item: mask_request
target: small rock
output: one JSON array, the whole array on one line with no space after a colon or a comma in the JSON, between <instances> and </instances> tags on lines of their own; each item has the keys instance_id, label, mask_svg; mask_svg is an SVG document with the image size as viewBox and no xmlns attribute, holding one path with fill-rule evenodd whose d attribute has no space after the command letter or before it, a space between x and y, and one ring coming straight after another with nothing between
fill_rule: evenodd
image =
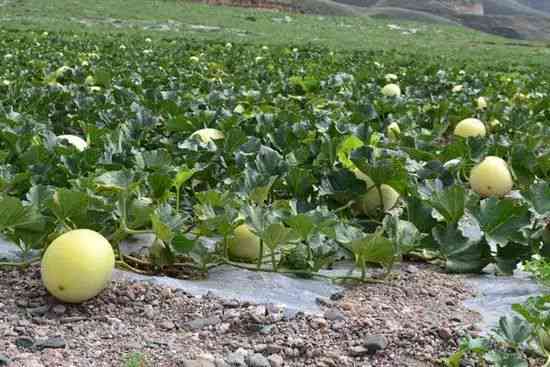
<instances>
[{"instance_id":1,"label":"small rock","mask_svg":"<svg viewBox=\"0 0 550 367\"><path fill-rule=\"evenodd\" d=\"M284 361L282 357L278 354L273 354L268 357L269 364L270 362L271 367L282 367L284 363Z\"/></svg>"},{"instance_id":2,"label":"small rock","mask_svg":"<svg viewBox=\"0 0 550 367\"><path fill-rule=\"evenodd\" d=\"M413 274L418 273L419 271L418 267L417 267L413 265L408 265L405 271L408 273Z\"/></svg>"},{"instance_id":3,"label":"small rock","mask_svg":"<svg viewBox=\"0 0 550 367\"><path fill-rule=\"evenodd\" d=\"M267 345L265 344L256 344L254 347L254 351L257 353L261 353L265 351L267 349Z\"/></svg>"},{"instance_id":4,"label":"small rock","mask_svg":"<svg viewBox=\"0 0 550 367\"><path fill-rule=\"evenodd\" d=\"M230 329L231 328L231 324L227 323L222 323L219 327L218 332L219 330L219 333L223 334L227 333Z\"/></svg>"},{"instance_id":5,"label":"small rock","mask_svg":"<svg viewBox=\"0 0 550 367\"><path fill-rule=\"evenodd\" d=\"M240 310L236 309L225 309L223 313L222 318L224 321L227 320L235 319L240 318L241 314Z\"/></svg>"},{"instance_id":6,"label":"small rock","mask_svg":"<svg viewBox=\"0 0 550 367\"><path fill-rule=\"evenodd\" d=\"M231 367L246 367L247 365L245 362L246 357L248 356L249 352L241 348L240 348L235 351L235 352L231 353L227 356L226 361Z\"/></svg>"},{"instance_id":7,"label":"small rock","mask_svg":"<svg viewBox=\"0 0 550 367\"><path fill-rule=\"evenodd\" d=\"M29 306L28 300L24 299L17 299L16 301L16 305L19 307L25 308Z\"/></svg>"},{"instance_id":8,"label":"small rock","mask_svg":"<svg viewBox=\"0 0 550 367\"><path fill-rule=\"evenodd\" d=\"M270 363L267 358L265 358L262 354L256 353L252 354L251 354L247 357L246 361L249 367L270 367Z\"/></svg>"},{"instance_id":9,"label":"small rock","mask_svg":"<svg viewBox=\"0 0 550 367\"><path fill-rule=\"evenodd\" d=\"M344 292L339 292L335 293L330 296L330 300L334 301L338 301L344 298Z\"/></svg>"},{"instance_id":10,"label":"small rock","mask_svg":"<svg viewBox=\"0 0 550 367\"><path fill-rule=\"evenodd\" d=\"M205 359L198 359L196 360L183 360L182 362L182 366L185 367L217 367L215 363L212 361Z\"/></svg>"},{"instance_id":11,"label":"small rock","mask_svg":"<svg viewBox=\"0 0 550 367\"><path fill-rule=\"evenodd\" d=\"M229 367L229 365L224 360L220 358L216 358L214 362L215 367Z\"/></svg>"},{"instance_id":12,"label":"small rock","mask_svg":"<svg viewBox=\"0 0 550 367\"><path fill-rule=\"evenodd\" d=\"M363 356L369 354L369 350L366 347L362 346L354 346L356 347L351 347L349 351L350 356L354 357L358 357Z\"/></svg>"},{"instance_id":13,"label":"small rock","mask_svg":"<svg viewBox=\"0 0 550 367\"><path fill-rule=\"evenodd\" d=\"M155 315L154 309L152 305L147 304L147 305L144 306L143 311L145 316L149 319L153 319Z\"/></svg>"},{"instance_id":14,"label":"small rock","mask_svg":"<svg viewBox=\"0 0 550 367\"><path fill-rule=\"evenodd\" d=\"M28 308L27 311L33 316L42 316L48 312L49 310L49 306L37 306L39 307Z\"/></svg>"},{"instance_id":15,"label":"small rock","mask_svg":"<svg viewBox=\"0 0 550 367\"><path fill-rule=\"evenodd\" d=\"M272 325L263 325L265 326L261 326L258 331L260 331L258 332L264 335L267 335L271 333L274 328L274 326Z\"/></svg>"},{"instance_id":16,"label":"small rock","mask_svg":"<svg viewBox=\"0 0 550 367\"><path fill-rule=\"evenodd\" d=\"M437 332L439 336L442 340L449 341L451 338L452 340L452 334L449 329L445 328L439 328Z\"/></svg>"},{"instance_id":17,"label":"small rock","mask_svg":"<svg viewBox=\"0 0 550 367\"><path fill-rule=\"evenodd\" d=\"M365 346L368 350L368 354L375 354L377 351L382 350L386 348L387 344L386 338L382 335L370 335L372 336L367 336L365 342Z\"/></svg>"},{"instance_id":18,"label":"small rock","mask_svg":"<svg viewBox=\"0 0 550 367\"><path fill-rule=\"evenodd\" d=\"M63 315L66 311L66 306L61 304L57 304L59 305L54 306L52 310L53 313L57 315Z\"/></svg>"},{"instance_id":19,"label":"small rock","mask_svg":"<svg viewBox=\"0 0 550 367\"><path fill-rule=\"evenodd\" d=\"M353 310L353 304L349 302L345 302L341 304L341 308L346 311L349 311Z\"/></svg>"},{"instance_id":20,"label":"small rock","mask_svg":"<svg viewBox=\"0 0 550 367\"><path fill-rule=\"evenodd\" d=\"M225 300L222 302L222 306L227 309L231 309L240 307L240 303L238 300L234 299L230 300Z\"/></svg>"},{"instance_id":21,"label":"small rock","mask_svg":"<svg viewBox=\"0 0 550 367\"><path fill-rule=\"evenodd\" d=\"M268 344L266 349L267 353L273 354L277 354L283 351L284 348L281 346L277 344Z\"/></svg>"},{"instance_id":22,"label":"small rock","mask_svg":"<svg viewBox=\"0 0 550 367\"><path fill-rule=\"evenodd\" d=\"M15 344L18 348L25 349L30 349L34 345L34 341L33 339L29 337L23 336L24 337L20 337L15 340Z\"/></svg>"},{"instance_id":23,"label":"small rock","mask_svg":"<svg viewBox=\"0 0 550 367\"><path fill-rule=\"evenodd\" d=\"M167 330L171 330L175 328L175 324L171 321L167 320L162 322L161 321L160 326L161 328Z\"/></svg>"},{"instance_id":24,"label":"small rock","mask_svg":"<svg viewBox=\"0 0 550 367\"><path fill-rule=\"evenodd\" d=\"M327 321L323 318L315 318L310 321L310 326L315 329L321 329L327 327Z\"/></svg>"},{"instance_id":25,"label":"small rock","mask_svg":"<svg viewBox=\"0 0 550 367\"><path fill-rule=\"evenodd\" d=\"M337 331L342 330L345 326L346 325L344 321L337 321L331 325L331 329L335 331Z\"/></svg>"},{"instance_id":26,"label":"small rock","mask_svg":"<svg viewBox=\"0 0 550 367\"><path fill-rule=\"evenodd\" d=\"M346 319L345 315L340 311L338 309L332 308L326 311L325 311L324 315L325 319L329 320L330 321L337 321L335 320L341 321Z\"/></svg>"},{"instance_id":27,"label":"small rock","mask_svg":"<svg viewBox=\"0 0 550 367\"><path fill-rule=\"evenodd\" d=\"M85 317L76 316L74 317L65 317L60 319L59 322L63 324L74 323L85 321L88 319Z\"/></svg>"},{"instance_id":28,"label":"small rock","mask_svg":"<svg viewBox=\"0 0 550 367\"><path fill-rule=\"evenodd\" d=\"M173 294L173 293L171 288L165 287L166 288L162 288L161 292L161 296L165 298L171 298Z\"/></svg>"},{"instance_id":29,"label":"small rock","mask_svg":"<svg viewBox=\"0 0 550 367\"><path fill-rule=\"evenodd\" d=\"M33 358L33 359L26 360L22 366L25 367L44 367L44 365L38 360Z\"/></svg>"},{"instance_id":30,"label":"small rock","mask_svg":"<svg viewBox=\"0 0 550 367\"><path fill-rule=\"evenodd\" d=\"M191 330L198 330L203 328L207 326L211 326L216 325L221 322L221 319L217 316L212 316L214 317L204 318L199 318L186 323L186 327L190 329Z\"/></svg>"},{"instance_id":31,"label":"small rock","mask_svg":"<svg viewBox=\"0 0 550 367\"><path fill-rule=\"evenodd\" d=\"M57 337L52 337L45 339L47 340L38 341L35 346L39 349L44 349L48 348L55 349L62 349L66 347L66 342L63 337L55 336Z\"/></svg>"},{"instance_id":32,"label":"small rock","mask_svg":"<svg viewBox=\"0 0 550 367\"><path fill-rule=\"evenodd\" d=\"M317 297L316 300L317 303L322 306L331 307L333 306L333 302L328 298L324 297Z\"/></svg>"}]
</instances>

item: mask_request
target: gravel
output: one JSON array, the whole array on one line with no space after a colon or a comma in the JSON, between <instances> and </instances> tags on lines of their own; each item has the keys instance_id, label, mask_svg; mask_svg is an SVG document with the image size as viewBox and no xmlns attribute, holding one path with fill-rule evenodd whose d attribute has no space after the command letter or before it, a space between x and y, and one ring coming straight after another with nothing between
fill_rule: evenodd
<instances>
[{"instance_id":1,"label":"gravel","mask_svg":"<svg viewBox=\"0 0 550 367\"><path fill-rule=\"evenodd\" d=\"M277 305L260 305L218 298L211 294L201 297L192 296L184 291L144 283L117 281L97 298L80 305L62 304L50 297L41 285L39 268L15 269L0 269L0 366L27 367L82 367L123 366L131 354L140 352L149 367L206 366L212 367L235 366L252 367L321 366L431 367L438 365L437 361L456 349L459 337L476 330L478 315L462 307L462 301L473 294L463 286L462 277L443 274L433 267L421 264L403 264L400 272L386 284L369 284L346 287L345 291L329 299L318 300L323 312L315 315L299 313L290 315Z\"/></svg>"}]
</instances>

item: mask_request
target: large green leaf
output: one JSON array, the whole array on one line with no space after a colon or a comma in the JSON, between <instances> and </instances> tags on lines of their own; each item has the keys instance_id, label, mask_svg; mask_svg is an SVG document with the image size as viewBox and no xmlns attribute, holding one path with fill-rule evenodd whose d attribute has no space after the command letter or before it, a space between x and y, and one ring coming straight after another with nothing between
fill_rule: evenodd
<instances>
[{"instance_id":1,"label":"large green leaf","mask_svg":"<svg viewBox=\"0 0 550 367\"><path fill-rule=\"evenodd\" d=\"M529 225L530 221L528 213L529 209L517 200L489 198L481 201L479 209L474 214L478 220L488 243L495 252L497 246L504 246L511 242L517 242L524 243L525 239L521 231L521 229Z\"/></svg>"},{"instance_id":2,"label":"large green leaf","mask_svg":"<svg viewBox=\"0 0 550 367\"><path fill-rule=\"evenodd\" d=\"M395 260L395 256L396 256L394 243L390 240L377 233L371 234L361 239L352 241L351 244L351 248L356 258L358 263L375 263L381 265L387 269L390 269Z\"/></svg>"},{"instance_id":3,"label":"large green leaf","mask_svg":"<svg viewBox=\"0 0 550 367\"><path fill-rule=\"evenodd\" d=\"M466 205L466 192L463 186L456 185L441 190L433 191L430 199L427 200L428 204L438 211L438 212L449 224L456 223L461 219L464 214Z\"/></svg>"},{"instance_id":4,"label":"large green leaf","mask_svg":"<svg viewBox=\"0 0 550 367\"><path fill-rule=\"evenodd\" d=\"M451 272L458 273L474 273L479 272L487 265L491 262L490 250L488 245L483 241L476 239L473 240L464 236L463 232L459 228L458 224L449 224L447 225L439 225L433 228L433 236L439 244L442 253L446 259L446 269Z\"/></svg>"},{"instance_id":5,"label":"large green leaf","mask_svg":"<svg viewBox=\"0 0 550 367\"><path fill-rule=\"evenodd\" d=\"M532 205L534 210L541 216L550 215L550 182L542 182L535 184L531 185L528 191L524 195L529 201Z\"/></svg>"}]
</instances>

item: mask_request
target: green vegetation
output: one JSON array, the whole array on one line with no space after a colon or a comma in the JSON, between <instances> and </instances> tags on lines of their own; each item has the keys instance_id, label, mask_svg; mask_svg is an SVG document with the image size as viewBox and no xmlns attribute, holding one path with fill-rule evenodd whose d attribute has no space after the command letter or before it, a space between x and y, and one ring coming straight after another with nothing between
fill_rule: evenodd
<instances>
[{"instance_id":1,"label":"green vegetation","mask_svg":"<svg viewBox=\"0 0 550 367\"><path fill-rule=\"evenodd\" d=\"M1 3L3 27L0 34L0 231L25 251L41 250L69 229L88 228L102 233L116 249L121 240L136 234L154 234L150 255L139 259L116 252L118 266L145 273L207 276L209 270L222 264L309 277L324 276L318 271L342 259L354 261L362 276L337 280L366 280L366 267L374 264L389 271L403 256L433 254L432 260L451 272L478 272L493 263L501 273L511 273L519 262L532 259L527 268L541 279L547 278L547 227L550 217L550 118L548 60L549 49L536 44L511 42L458 27L401 22L397 25L366 17L326 18L208 6L172 1L134 1L25 0ZM542 296L514 309L522 316L503 320L495 337L467 341L446 363L456 367L464 357L473 357L492 366L524 366L527 346L547 358L548 299ZM477 118L484 134L454 134L459 121ZM473 174L472 168L492 156L498 174ZM134 353L127 361L127 366L144 366L143 356ZM401 93L389 93L383 89L391 81ZM254 265L233 262L243 257Z\"/></svg>"},{"instance_id":2,"label":"green vegetation","mask_svg":"<svg viewBox=\"0 0 550 367\"><path fill-rule=\"evenodd\" d=\"M129 354L125 359L125 361L123 367L147 367L147 364L145 356L142 353L136 352Z\"/></svg>"},{"instance_id":3,"label":"green vegetation","mask_svg":"<svg viewBox=\"0 0 550 367\"><path fill-rule=\"evenodd\" d=\"M336 50L400 50L409 54L440 55L459 60L482 60L491 65L495 59L521 64L550 64L550 49L542 45L509 40L488 35L459 26L417 23L404 21L378 19L367 17L322 17L311 15L287 14L291 17L286 19L284 13L227 7L217 7L172 0L144 1L97 0L92 2L81 0L28 0L7 1L0 8L0 18L4 29L34 29L85 32L121 32L129 34L139 34L144 37L226 41L235 43L302 46L310 44L315 47L330 47ZM388 28L389 23L398 24L402 29Z\"/></svg>"},{"instance_id":4,"label":"green vegetation","mask_svg":"<svg viewBox=\"0 0 550 367\"><path fill-rule=\"evenodd\" d=\"M361 51L337 54L321 48L288 48L146 39L139 36L16 32L2 32L3 60L0 70L1 90L2 209L15 215L5 216L0 229L24 249L43 246L68 229L89 228L103 233L114 245L133 233L153 233L157 236L149 259L132 259L119 255L119 265L150 272L167 272L183 266L202 272L231 260L226 256L236 228L245 222L259 239L258 269L314 274L325 265L342 258L353 258L364 277L366 264L377 263L389 269L399 257L411 251L434 250L450 272L477 272L492 262L503 272L510 272L518 262L540 251L542 239L535 236L548 216L549 134L546 86L548 76L539 70L500 64L487 71L475 62L464 68L451 59L422 57L411 59L396 52L374 53ZM483 198L470 189L469 177L472 167L488 156L498 156L507 162L515 180L502 185L497 197ZM475 139L454 136L455 124L469 117L501 123ZM402 89L402 94L383 94L389 77ZM219 242L216 250L204 245L204 237ZM82 137L87 144L61 137L68 134ZM484 175L478 175L475 184L484 187ZM518 194L504 197L512 185Z\"/></svg>"}]
</instances>

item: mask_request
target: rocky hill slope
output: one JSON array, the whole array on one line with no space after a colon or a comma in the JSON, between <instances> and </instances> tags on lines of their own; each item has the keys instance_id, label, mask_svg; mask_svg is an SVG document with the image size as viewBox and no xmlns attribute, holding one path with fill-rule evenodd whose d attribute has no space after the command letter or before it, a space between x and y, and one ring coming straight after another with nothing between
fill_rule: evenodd
<instances>
[{"instance_id":1,"label":"rocky hill slope","mask_svg":"<svg viewBox=\"0 0 550 367\"><path fill-rule=\"evenodd\" d=\"M550 40L550 1L544 0L192 0L212 4L229 5L286 10L327 15L366 15L389 18L398 20L403 19L428 22L448 22L459 24L485 32L516 39L541 40Z\"/></svg>"}]
</instances>

